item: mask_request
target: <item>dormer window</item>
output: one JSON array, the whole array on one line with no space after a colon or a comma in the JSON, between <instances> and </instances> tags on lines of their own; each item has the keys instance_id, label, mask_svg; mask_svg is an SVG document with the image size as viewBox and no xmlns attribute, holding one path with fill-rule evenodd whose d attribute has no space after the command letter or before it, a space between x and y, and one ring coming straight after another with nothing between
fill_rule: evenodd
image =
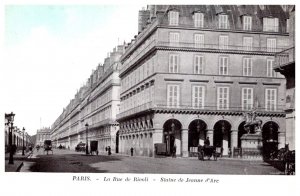
<instances>
[{"instance_id":1,"label":"dormer window","mask_svg":"<svg viewBox=\"0 0 300 196\"><path fill-rule=\"evenodd\" d=\"M247 31L252 30L252 17L250 16L243 16L243 30Z\"/></svg>"},{"instance_id":2,"label":"dormer window","mask_svg":"<svg viewBox=\"0 0 300 196\"><path fill-rule=\"evenodd\" d=\"M194 16L194 26L197 27L203 28L204 24L204 14L202 13L195 13Z\"/></svg>"},{"instance_id":3,"label":"dormer window","mask_svg":"<svg viewBox=\"0 0 300 196\"><path fill-rule=\"evenodd\" d=\"M176 25L177 26L179 22L179 12L177 11L170 11L169 14L169 25Z\"/></svg>"},{"instance_id":4,"label":"dormer window","mask_svg":"<svg viewBox=\"0 0 300 196\"><path fill-rule=\"evenodd\" d=\"M228 29L228 25L229 27L228 22L228 15L222 14L220 14L218 20L219 18L219 29Z\"/></svg>"},{"instance_id":5,"label":"dormer window","mask_svg":"<svg viewBox=\"0 0 300 196\"><path fill-rule=\"evenodd\" d=\"M278 28L279 24L278 18L263 18L263 31L278 32Z\"/></svg>"}]
</instances>

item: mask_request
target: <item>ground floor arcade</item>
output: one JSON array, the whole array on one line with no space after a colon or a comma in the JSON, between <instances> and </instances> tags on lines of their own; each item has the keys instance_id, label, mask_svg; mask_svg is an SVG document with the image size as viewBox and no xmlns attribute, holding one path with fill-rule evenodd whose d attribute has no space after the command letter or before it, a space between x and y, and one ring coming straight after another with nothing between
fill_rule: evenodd
<instances>
[{"instance_id":1,"label":"ground floor arcade","mask_svg":"<svg viewBox=\"0 0 300 196\"><path fill-rule=\"evenodd\" d=\"M241 136L247 132L244 130L245 118L243 113L215 112L216 113L204 114L170 113L154 113L120 121L120 130L116 135L118 142L118 152L124 154L129 154L132 147L135 155L142 156L154 156L154 144L159 143L165 143L169 155L175 147L177 156L187 157L196 150L198 145L204 145L204 141L207 137L212 145L222 149L222 155L227 156L231 155L234 148L241 148ZM286 142L285 123L284 114L264 113L258 113L258 119L262 120L262 124L261 128L262 132L263 151L265 152L273 148L283 148Z\"/></svg>"},{"instance_id":2,"label":"ground floor arcade","mask_svg":"<svg viewBox=\"0 0 300 196\"><path fill-rule=\"evenodd\" d=\"M81 131L77 133L70 134L67 136L60 138L52 138L53 144L55 147L59 147L60 145L67 149L74 150L76 146L80 143L86 143L87 141L90 146L91 141L96 141L98 148L98 152L101 153L105 153L108 146L111 148L111 152L113 153L117 152L118 149L116 145L117 143L116 138L117 140L116 134L119 128L118 124L110 124L99 127L92 127L88 129Z\"/></svg>"}]
</instances>

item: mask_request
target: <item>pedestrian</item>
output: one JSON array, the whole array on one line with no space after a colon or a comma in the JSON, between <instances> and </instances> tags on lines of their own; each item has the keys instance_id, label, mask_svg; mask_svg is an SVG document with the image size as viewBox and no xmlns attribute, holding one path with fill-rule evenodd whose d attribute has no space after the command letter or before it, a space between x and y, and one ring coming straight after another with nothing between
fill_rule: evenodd
<instances>
[{"instance_id":1,"label":"pedestrian","mask_svg":"<svg viewBox=\"0 0 300 196\"><path fill-rule=\"evenodd\" d=\"M208 136L204 142L204 146L206 147L210 146L210 143L209 138Z\"/></svg>"},{"instance_id":2,"label":"pedestrian","mask_svg":"<svg viewBox=\"0 0 300 196\"><path fill-rule=\"evenodd\" d=\"M131 156L133 156L133 151L134 151L133 147L130 148Z\"/></svg>"},{"instance_id":3,"label":"pedestrian","mask_svg":"<svg viewBox=\"0 0 300 196\"><path fill-rule=\"evenodd\" d=\"M105 148L106 153L108 150L107 145Z\"/></svg>"},{"instance_id":4,"label":"pedestrian","mask_svg":"<svg viewBox=\"0 0 300 196\"><path fill-rule=\"evenodd\" d=\"M177 148L176 144L174 144L173 149L173 156L171 157L176 158L176 148Z\"/></svg>"},{"instance_id":5,"label":"pedestrian","mask_svg":"<svg viewBox=\"0 0 300 196\"><path fill-rule=\"evenodd\" d=\"M108 148L108 155L111 155L111 149L109 145Z\"/></svg>"}]
</instances>

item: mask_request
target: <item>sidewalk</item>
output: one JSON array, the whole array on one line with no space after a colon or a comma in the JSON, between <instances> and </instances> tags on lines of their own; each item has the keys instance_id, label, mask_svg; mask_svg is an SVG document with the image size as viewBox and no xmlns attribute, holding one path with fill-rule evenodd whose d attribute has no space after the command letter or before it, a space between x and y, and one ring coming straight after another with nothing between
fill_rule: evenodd
<instances>
[{"instance_id":1,"label":"sidewalk","mask_svg":"<svg viewBox=\"0 0 300 196\"><path fill-rule=\"evenodd\" d=\"M22 151L18 151L17 153L16 151L16 155L15 153L13 157L14 161L14 164L8 164L9 160L9 153L5 153L5 172L19 172L22 166L23 166L23 162L24 160L22 159L25 159L32 154L29 150L27 153L26 151L24 156L22 155Z\"/></svg>"}]
</instances>

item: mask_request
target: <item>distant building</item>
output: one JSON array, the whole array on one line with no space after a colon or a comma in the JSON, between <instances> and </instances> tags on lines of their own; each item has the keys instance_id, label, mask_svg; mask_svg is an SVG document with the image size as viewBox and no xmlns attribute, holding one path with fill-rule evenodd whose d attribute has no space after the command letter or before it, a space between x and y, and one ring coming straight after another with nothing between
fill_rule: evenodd
<instances>
[{"instance_id":1,"label":"distant building","mask_svg":"<svg viewBox=\"0 0 300 196\"><path fill-rule=\"evenodd\" d=\"M50 128L46 127L43 128L39 129L38 128L36 135L36 140L35 145L43 146L44 145L44 141L47 140L51 139L50 138Z\"/></svg>"},{"instance_id":2,"label":"distant building","mask_svg":"<svg viewBox=\"0 0 300 196\"><path fill-rule=\"evenodd\" d=\"M118 123L116 120L116 115L119 111L120 103L120 90L119 67L120 65L119 60L124 51L124 46L119 44L104 61L104 65L99 65L92 73L86 84L77 92L74 99L72 99L61 115L57 119L53 124L51 128L51 139L56 146L63 145L61 146L69 147L73 151L79 142L86 143L86 139L88 138L88 142L93 141L98 141L98 150L101 152L105 152L106 147L110 146L113 153L118 149L118 141L117 132L119 128ZM89 129L84 125L88 124L88 128Z\"/></svg>"},{"instance_id":3,"label":"distant building","mask_svg":"<svg viewBox=\"0 0 300 196\"><path fill-rule=\"evenodd\" d=\"M286 108L285 107L286 115L286 142L291 150L295 150L295 6L289 6L290 15L288 21L287 25L287 29L289 32L289 47L285 50L275 54L275 64L276 62L275 71L279 72L286 77Z\"/></svg>"},{"instance_id":4,"label":"distant building","mask_svg":"<svg viewBox=\"0 0 300 196\"><path fill-rule=\"evenodd\" d=\"M120 94L121 102L120 112L117 116L117 120L120 124L119 139L119 153L129 154L132 147L136 155L147 156L154 156L154 143L165 143L169 155L176 145L176 155L186 157L199 145L203 145L205 137L209 137L210 144L223 149L223 155L228 156L234 149L241 148L241 137L244 133L245 113L255 109L258 118L262 120L262 135L265 149L268 142L273 142L275 148L283 147L286 141L285 114L284 110L285 98L285 78L274 71L274 54L288 47L288 36L287 27L288 13L283 6L275 5L219 5L152 5L139 13L139 33L126 47L125 52L121 58L120 76L121 80L121 90Z\"/></svg>"}]
</instances>

